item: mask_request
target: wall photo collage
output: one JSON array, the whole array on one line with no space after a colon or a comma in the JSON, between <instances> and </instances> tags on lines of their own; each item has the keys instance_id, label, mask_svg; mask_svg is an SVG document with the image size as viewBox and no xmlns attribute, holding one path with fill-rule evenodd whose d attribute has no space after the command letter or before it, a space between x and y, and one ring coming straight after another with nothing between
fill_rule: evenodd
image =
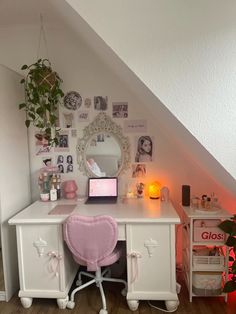
<instances>
[{"instance_id":1,"label":"wall photo collage","mask_svg":"<svg viewBox=\"0 0 236 314\"><path fill-rule=\"evenodd\" d=\"M50 158L50 165L57 166L59 173L66 174L73 173L77 165L74 160L73 156L75 155L75 147L71 147L70 142L70 137L77 137L77 129L78 123L85 123L85 125L90 122L90 116L94 117L98 111L106 111L111 114L112 118L117 119L123 119L123 126L124 134L128 134L133 140L134 152L132 157L131 155L131 178L137 179L146 177L147 173L147 163L153 162L153 145L154 141L153 137L147 134L147 121L144 119L129 120L128 107L128 102L122 101L113 101L109 108L108 96L99 96L85 97L84 100L78 91L70 91L65 94L63 101L64 106L60 108L59 117L59 126L61 129L59 133L59 145L53 148L49 147L47 140L42 137L39 133L35 133L35 148L36 156L47 156L42 163L43 167L47 166L44 161ZM102 135L99 135L96 140L98 142L102 142Z\"/></svg>"}]
</instances>

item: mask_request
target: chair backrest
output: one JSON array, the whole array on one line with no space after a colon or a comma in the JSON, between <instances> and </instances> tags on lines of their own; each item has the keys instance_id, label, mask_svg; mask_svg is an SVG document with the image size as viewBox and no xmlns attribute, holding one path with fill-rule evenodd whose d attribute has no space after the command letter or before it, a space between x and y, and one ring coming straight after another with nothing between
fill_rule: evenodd
<instances>
[{"instance_id":1,"label":"chair backrest","mask_svg":"<svg viewBox=\"0 0 236 314\"><path fill-rule=\"evenodd\" d=\"M118 229L116 221L112 217L104 215L94 216L83 216L75 214L69 216L63 225L64 239L73 255L86 263L88 271L96 271L99 265L99 261L111 254L115 247L117 243L118 235Z\"/></svg>"}]
</instances>

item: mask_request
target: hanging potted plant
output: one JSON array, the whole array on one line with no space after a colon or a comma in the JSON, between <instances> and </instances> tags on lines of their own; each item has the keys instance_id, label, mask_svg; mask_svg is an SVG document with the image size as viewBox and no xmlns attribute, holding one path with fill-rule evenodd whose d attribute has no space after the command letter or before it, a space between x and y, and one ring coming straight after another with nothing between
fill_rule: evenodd
<instances>
[{"instance_id":1,"label":"hanging potted plant","mask_svg":"<svg viewBox=\"0 0 236 314\"><path fill-rule=\"evenodd\" d=\"M21 69L28 71L27 76L20 81L24 84L25 96L25 102L20 104L19 105L19 109L25 110L26 116L25 124L28 129L31 124L40 129L40 134L47 140L49 145L58 145L58 135L59 129L57 126L57 114L60 101L64 94L60 87L62 82L62 80L56 72L52 70L50 62L48 59L39 59L37 62L30 65L23 65Z\"/></svg>"}]
</instances>

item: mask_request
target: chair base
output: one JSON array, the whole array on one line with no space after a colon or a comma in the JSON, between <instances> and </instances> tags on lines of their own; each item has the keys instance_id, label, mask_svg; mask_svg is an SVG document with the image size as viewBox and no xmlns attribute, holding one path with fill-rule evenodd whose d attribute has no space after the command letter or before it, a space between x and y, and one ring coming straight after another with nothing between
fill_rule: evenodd
<instances>
[{"instance_id":1,"label":"chair base","mask_svg":"<svg viewBox=\"0 0 236 314\"><path fill-rule=\"evenodd\" d=\"M99 288L102 300L102 308L99 313L100 314L108 314L107 309L105 296L102 284L103 281L112 282L116 282L124 284L125 286L121 293L125 296L127 293L127 284L125 280L105 277L106 275L110 275L110 273L109 268L107 268L101 272L101 268L97 268L99 269L95 272L95 276L90 273L86 272L83 271L79 272L78 279L75 284L79 286L73 290L71 294L69 302L67 304L67 308L72 309L73 309L75 305L74 298L75 294L79 291L89 286L94 283L95 283L98 288ZM81 275L82 276L83 275L87 277L92 279L91 280L82 285Z\"/></svg>"}]
</instances>

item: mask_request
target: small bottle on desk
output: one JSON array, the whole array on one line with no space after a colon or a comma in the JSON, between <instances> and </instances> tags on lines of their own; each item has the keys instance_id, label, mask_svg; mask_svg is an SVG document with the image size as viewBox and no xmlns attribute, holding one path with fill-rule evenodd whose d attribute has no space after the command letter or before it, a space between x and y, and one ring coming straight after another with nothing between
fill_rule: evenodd
<instances>
[{"instance_id":1,"label":"small bottle on desk","mask_svg":"<svg viewBox=\"0 0 236 314\"><path fill-rule=\"evenodd\" d=\"M61 197L61 180L60 175L57 175L56 184L57 198L58 199L62 198Z\"/></svg>"},{"instance_id":2,"label":"small bottle on desk","mask_svg":"<svg viewBox=\"0 0 236 314\"><path fill-rule=\"evenodd\" d=\"M50 199L51 201L55 201L57 200L57 196L56 183L57 182L55 177L54 179L53 177L50 191Z\"/></svg>"}]
</instances>

